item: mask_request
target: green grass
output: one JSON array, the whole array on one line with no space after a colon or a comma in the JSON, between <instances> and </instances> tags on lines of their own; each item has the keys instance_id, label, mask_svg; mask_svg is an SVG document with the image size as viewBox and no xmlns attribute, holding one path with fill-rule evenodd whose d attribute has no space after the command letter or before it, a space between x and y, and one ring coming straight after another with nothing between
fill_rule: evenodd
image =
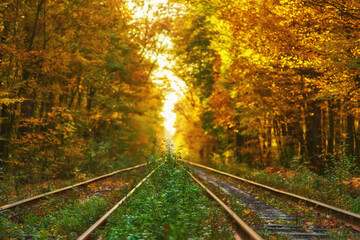
<instances>
[{"instance_id":1,"label":"green grass","mask_svg":"<svg viewBox=\"0 0 360 240\"><path fill-rule=\"evenodd\" d=\"M119 200L129 191L129 187L119 186L114 192L107 192L100 196L96 196L93 191L95 186L90 185L85 189L81 187L60 196L50 197L39 206L35 206L30 209L18 209L10 212L10 210L0 213L0 239L24 239L27 237L33 237L33 239L75 239L85 231L105 213L113 204ZM107 183L115 185L123 183L122 179L134 179L133 185L143 176L146 169L142 169L136 171L124 173L118 176L112 177ZM100 187L104 182L99 183Z\"/></svg>"},{"instance_id":2,"label":"green grass","mask_svg":"<svg viewBox=\"0 0 360 240\"><path fill-rule=\"evenodd\" d=\"M41 212L38 211L37 214L25 214L20 216L16 221L10 220L5 212L0 215L0 231L3 239L22 239L26 236L33 236L34 239L73 239L75 238L89 227L89 222L93 222L97 220L100 215L107 209L109 202L106 198L93 197L85 200L76 200L65 202L61 205L49 203L49 206Z\"/></svg>"},{"instance_id":3,"label":"green grass","mask_svg":"<svg viewBox=\"0 0 360 240\"><path fill-rule=\"evenodd\" d=\"M138 189L132 197L111 216L104 230L104 239L208 239L232 239L233 237L229 228L230 224L226 220L226 215L221 209L219 205L205 196L203 189L193 182L183 167L174 162L176 157L168 154L166 163L154 173L150 180Z\"/></svg>"},{"instance_id":4,"label":"green grass","mask_svg":"<svg viewBox=\"0 0 360 240\"><path fill-rule=\"evenodd\" d=\"M226 214L217 203L209 199L204 192L190 177L183 166L178 165L175 160L176 156L169 154L159 156L148 156L148 172L157 167L160 162L167 160L153 175L150 179L146 182L113 215L104 228L94 234L102 235L103 239L234 239ZM1 239L24 239L28 237L35 239L75 239L87 229L105 213L113 204L121 199L129 189L123 189L105 197L85 196L82 190L73 198L69 196L62 198L52 197L37 207L27 210L6 211L0 214L0 227ZM129 173L134 179L139 179L143 174L134 175ZM77 195L81 199L74 199Z\"/></svg>"}]
</instances>

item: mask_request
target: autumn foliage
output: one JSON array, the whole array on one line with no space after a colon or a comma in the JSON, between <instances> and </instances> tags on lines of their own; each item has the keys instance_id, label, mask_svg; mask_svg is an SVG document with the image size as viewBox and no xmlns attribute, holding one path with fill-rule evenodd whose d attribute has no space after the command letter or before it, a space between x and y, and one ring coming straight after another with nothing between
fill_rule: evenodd
<instances>
[{"instance_id":1,"label":"autumn foliage","mask_svg":"<svg viewBox=\"0 0 360 240\"><path fill-rule=\"evenodd\" d=\"M124 0L107 0L55 1L39 0L21 1L4 0L0 5L0 173L14 177L16 182L34 182L54 178L72 177L76 172L95 173L107 171L138 161L142 150L152 150L159 141L162 129L159 115L162 104L162 94L151 81L149 77L155 65L144 53L156 41L154 32L160 32L159 27L150 22L140 22L132 18L132 14Z\"/></svg>"},{"instance_id":2,"label":"autumn foliage","mask_svg":"<svg viewBox=\"0 0 360 240\"><path fill-rule=\"evenodd\" d=\"M322 0L171 0L163 9L168 15L156 12L153 18L136 18L126 0L92 0L70 1L40 0L18 1L4 0L0 4L0 174L14 177L16 182L34 182L54 178L70 177L79 172L95 173L112 169L134 161L143 149L151 151L160 142L162 131L160 112L162 105L163 92L151 80L151 74L156 67L156 61L149 56L164 52L161 41L166 34L172 34L173 48L166 52L174 65L172 71L187 84L186 94L177 107L177 141L191 157L225 163L234 160L256 166L281 165L288 168L292 159L299 156L310 168L322 173L332 165L334 156L353 156L360 160L360 113L359 109L360 63L360 1ZM132 1L136 8L145 5L145 1Z\"/></svg>"},{"instance_id":3,"label":"autumn foliage","mask_svg":"<svg viewBox=\"0 0 360 240\"><path fill-rule=\"evenodd\" d=\"M187 148L190 155L196 155L200 158L225 162L231 158L257 166L278 165L288 166L293 156L302 156L302 160L310 163L310 167L322 173L330 162L331 156L336 155L346 146L347 154L355 156L360 159L359 95L360 77L360 1L320 0L234 0L216 1L191 0L187 1L172 1L187 6L186 11L174 25L174 37L177 47L175 55L180 67L175 67L178 74L188 85L189 90L182 102L177 105L177 112L182 116L177 119L179 142Z\"/></svg>"}]
</instances>

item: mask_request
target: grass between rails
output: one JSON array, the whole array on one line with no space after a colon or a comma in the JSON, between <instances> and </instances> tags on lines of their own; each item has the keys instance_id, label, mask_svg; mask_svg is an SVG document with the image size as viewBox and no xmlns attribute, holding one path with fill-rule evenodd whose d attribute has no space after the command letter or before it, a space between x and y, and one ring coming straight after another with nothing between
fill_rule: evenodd
<instances>
[{"instance_id":1,"label":"grass between rails","mask_svg":"<svg viewBox=\"0 0 360 240\"><path fill-rule=\"evenodd\" d=\"M79 188L72 191L61 196L54 197L50 197L41 204L30 209L18 209L14 211L6 211L0 214L0 239L67 239L75 239L96 221L116 202L124 196L135 183L141 179L144 174L145 169L124 173L109 179L104 182L94 183L85 188ZM128 179L134 179L129 182Z\"/></svg>"},{"instance_id":2,"label":"grass between rails","mask_svg":"<svg viewBox=\"0 0 360 240\"><path fill-rule=\"evenodd\" d=\"M231 223L227 222L226 213L221 209L217 203L211 200L204 195L204 190L193 181L183 167L176 163L176 155L166 154L166 161L143 186L140 187L130 199L113 214L102 232L97 232L98 235L102 234L104 239L193 239L233 239L233 235L230 229ZM151 161L158 162L164 157L162 155L157 157L152 157Z\"/></svg>"}]
</instances>

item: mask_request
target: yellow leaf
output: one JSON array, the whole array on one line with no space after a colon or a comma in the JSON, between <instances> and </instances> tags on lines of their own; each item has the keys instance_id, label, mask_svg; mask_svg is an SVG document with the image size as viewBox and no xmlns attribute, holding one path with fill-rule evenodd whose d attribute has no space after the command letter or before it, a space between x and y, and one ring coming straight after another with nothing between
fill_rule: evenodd
<instances>
[{"instance_id":1,"label":"yellow leaf","mask_svg":"<svg viewBox=\"0 0 360 240\"><path fill-rule=\"evenodd\" d=\"M251 210L250 209L246 209L246 211L245 209L243 213L246 215L250 214L251 212Z\"/></svg>"}]
</instances>

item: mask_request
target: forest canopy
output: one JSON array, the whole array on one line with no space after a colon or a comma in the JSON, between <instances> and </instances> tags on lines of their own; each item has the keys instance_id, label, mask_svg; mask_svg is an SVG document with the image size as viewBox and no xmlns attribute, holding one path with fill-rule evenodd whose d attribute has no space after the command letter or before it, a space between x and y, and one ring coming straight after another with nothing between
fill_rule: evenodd
<instances>
[{"instance_id":1,"label":"forest canopy","mask_svg":"<svg viewBox=\"0 0 360 240\"><path fill-rule=\"evenodd\" d=\"M224 164L233 163L246 163L255 167L278 165L288 167L295 157L319 173L323 173L334 157L343 155L360 158L360 91L360 2L355 0L170 0L153 9L155 1L106 0L102 1L88 0L73 1L57 0L5 0L0 3L0 172L2 178L16 183L39 182L56 178L70 178L79 173L98 174L143 161L143 156L156 150L162 145L164 136L163 118L161 113L168 90L153 80L153 72L159 68L157 57L166 55L172 66L165 67L185 83L182 100L176 104L176 143L189 158ZM147 5L147 9L139 18L135 11ZM169 37L171 44L162 44Z\"/></svg>"},{"instance_id":2,"label":"forest canopy","mask_svg":"<svg viewBox=\"0 0 360 240\"><path fill-rule=\"evenodd\" d=\"M125 0L106 0L102 1L88 0L75 1L41 0L19 1L5 0L0 3L0 162L1 172L11 179L15 178L15 182L35 182L55 178L73 177L76 172L98 174L143 161L143 152L151 152L161 144L163 131L161 113L163 95L162 91L150 78L152 72L156 67L156 63L147 56L150 50L157 53L157 36L163 29L159 21L133 19L133 13Z\"/></svg>"},{"instance_id":3,"label":"forest canopy","mask_svg":"<svg viewBox=\"0 0 360 240\"><path fill-rule=\"evenodd\" d=\"M301 156L303 162L308 162L311 168L321 172L328 166L329 159L345 150L348 156L360 157L359 99L360 73L360 1L352 1L330 0L319 1L311 0L188 0L172 0L187 6L186 13L179 17L174 25L173 37L176 46L175 53L177 64L175 68L190 89L176 108L179 117L177 122L178 142L184 145L190 156L225 163L235 158L235 162L246 162L254 166L284 165L288 166L293 158Z\"/></svg>"}]
</instances>

